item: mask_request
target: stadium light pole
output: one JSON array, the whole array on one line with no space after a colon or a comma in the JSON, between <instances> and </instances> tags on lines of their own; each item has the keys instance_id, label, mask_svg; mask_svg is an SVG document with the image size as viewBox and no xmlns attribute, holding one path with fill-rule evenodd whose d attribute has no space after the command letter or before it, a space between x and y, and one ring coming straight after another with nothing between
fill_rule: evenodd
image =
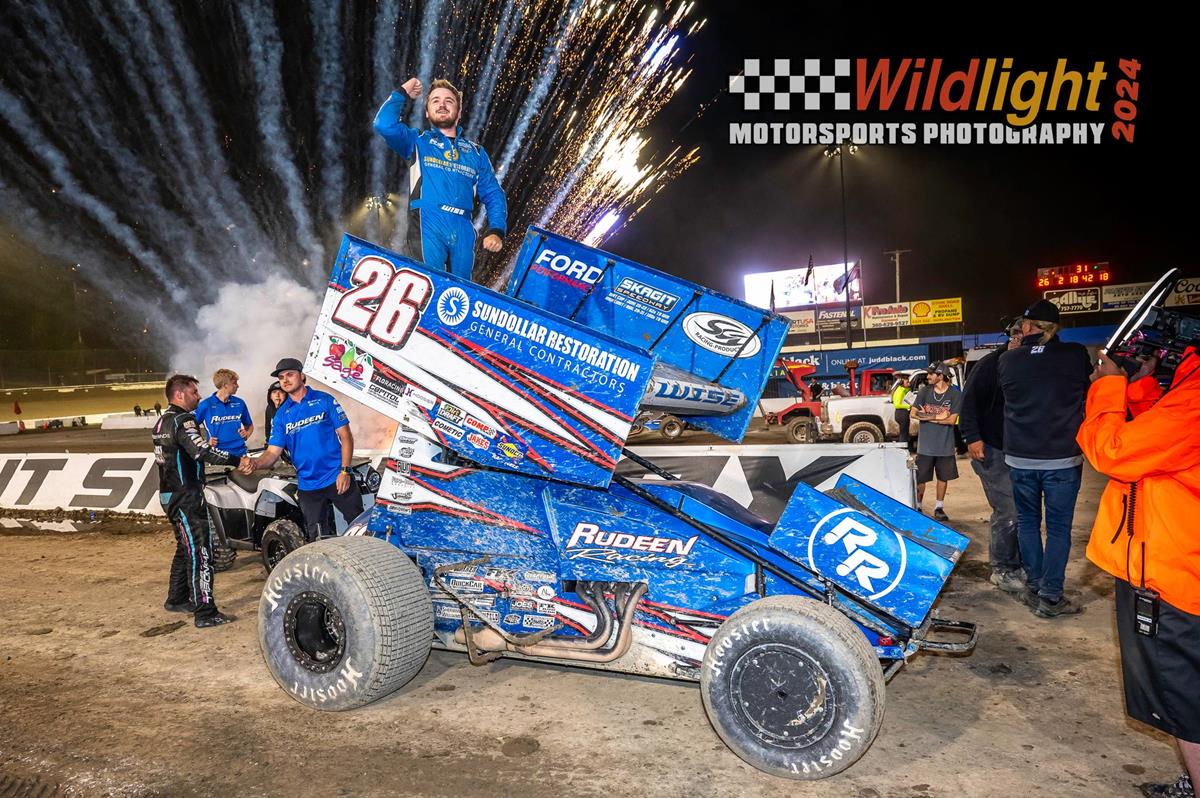
<instances>
[{"instance_id":1,"label":"stadium light pole","mask_svg":"<svg viewBox=\"0 0 1200 798\"><path fill-rule=\"evenodd\" d=\"M844 173L844 161L846 157L857 152L857 145L849 144L847 145L830 145L824 150L825 157L838 159L841 196L841 201L843 228L843 258L844 272L845 310L846 316L845 321L846 341L848 350L854 346L851 334L851 310L848 255L848 242L846 200ZM848 148L843 154L843 146Z\"/></svg>"}]
</instances>

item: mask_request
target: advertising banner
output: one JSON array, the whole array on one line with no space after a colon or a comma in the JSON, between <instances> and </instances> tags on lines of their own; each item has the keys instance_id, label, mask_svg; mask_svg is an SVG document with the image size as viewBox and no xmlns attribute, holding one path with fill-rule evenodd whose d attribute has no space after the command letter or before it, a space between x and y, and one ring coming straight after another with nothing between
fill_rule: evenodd
<instances>
[{"instance_id":1,"label":"advertising banner","mask_svg":"<svg viewBox=\"0 0 1200 798\"><path fill-rule=\"evenodd\" d=\"M816 312L816 325L818 330L822 332L833 332L846 329L846 308L818 308ZM852 330L861 329L862 319L862 306L851 306L850 311L851 318L850 325Z\"/></svg>"},{"instance_id":2,"label":"advertising banner","mask_svg":"<svg viewBox=\"0 0 1200 798\"><path fill-rule=\"evenodd\" d=\"M1106 285L1101 287L1101 302L1103 311L1126 311L1132 309L1136 304L1154 284L1150 282L1128 284Z\"/></svg>"},{"instance_id":3,"label":"advertising banner","mask_svg":"<svg viewBox=\"0 0 1200 798\"><path fill-rule=\"evenodd\" d=\"M1200 278L1191 277L1179 279L1167 301L1168 306L1200 305Z\"/></svg>"},{"instance_id":4,"label":"advertising banner","mask_svg":"<svg viewBox=\"0 0 1200 798\"><path fill-rule=\"evenodd\" d=\"M849 350L785 352L780 357L790 361L814 366L816 375L823 377L842 377L846 376L845 363L851 359L857 360L860 368L891 368L899 370L923 368L929 364L929 345L916 344L900 346L856 348Z\"/></svg>"},{"instance_id":5,"label":"advertising banner","mask_svg":"<svg viewBox=\"0 0 1200 798\"><path fill-rule=\"evenodd\" d=\"M343 237L305 363L306 374L482 465L596 486L607 485L653 370L654 358L644 350L486 288L427 267L352 236Z\"/></svg>"},{"instance_id":6,"label":"advertising banner","mask_svg":"<svg viewBox=\"0 0 1200 798\"><path fill-rule=\"evenodd\" d=\"M789 311L781 314L790 320L790 324L788 330L788 335L803 334L811 334L816 332L816 315L814 310L805 310L803 311Z\"/></svg>"},{"instance_id":7,"label":"advertising banner","mask_svg":"<svg viewBox=\"0 0 1200 798\"><path fill-rule=\"evenodd\" d=\"M67 510L104 510L162 515L163 511L158 498L159 474L152 454L141 453L69 454L22 454L0 455L0 507L16 509L45 510L60 508Z\"/></svg>"},{"instance_id":8,"label":"advertising banner","mask_svg":"<svg viewBox=\"0 0 1200 798\"><path fill-rule=\"evenodd\" d=\"M947 323L959 323L963 321L961 297L913 301L909 303L911 321L912 325Z\"/></svg>"},{"instance_id":9,"label":"advertising banner","mask_svg":"<svg viewBox=\"0 0 1200 798\"><path fill-rule=\"evenodd\" d=\"M901 327L910 325L910 303L906 302L891 303L865 306L863 310L866 329L876 329Z\"/></svg>"},{"instance_id":10,"label":"advertising banner","mask_svg":"<svg viewBox=\"0 0 1200 798\"><path fill-rule=\"evenodd\" d=\"M1073 314L1095 312L1101 308L1100 287L1089 287L1060 290L1050 290L1044 292L1044 298L1055 304L1062 314Z\"/></svg>"},{"instance_id":11,"label":"advertising banner","mask_svg":"<svg viewBox=\"0 0 1200 798\"><path fill-rule=\"evenodd\" d=\"M788 330L788 320L763 309L621 257L576 242L535 227L528 228L507 292L514 298L567 318L590 329L645 348L665 364L744 395L749 400L734 413L689 415L688 423L736 442L742 438Z\"/></svg>"}]
</instances>

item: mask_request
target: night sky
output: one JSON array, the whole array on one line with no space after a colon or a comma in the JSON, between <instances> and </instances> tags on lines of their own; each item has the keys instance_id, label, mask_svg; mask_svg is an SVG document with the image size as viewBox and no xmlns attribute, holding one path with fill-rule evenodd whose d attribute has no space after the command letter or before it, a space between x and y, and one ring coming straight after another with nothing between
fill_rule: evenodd
<instances>
[{"instance_id":1,"label":"night sky","mask_svg":"<svg viewBox=\"0 0 1200 798\"><path fill-rule=\"evenodd\" d=\"M1096 59L1108 63L1110 75L1100 95L1101 113L1067 118L1045 113L1037 121L1110 121L1117 59L1132 56L1142 63L1134 145L1106 141L1100 145L905 145L865 147L846 162L849 256L862 259L867 303L894 300L894 270L883 250L906 249L901 274L902 299L963 296L966 331L990 331L1001 316L1015 314L1040 295L1034 285L1036 268L1090 261L1110 261L1117 283L1151 280L1173 264L1196 276L1193 192L1198 164L1190 111L1194 103L1194 48L1163 18L1136 22L1097 18L1094 5L1048 17L1045 5L1019 10L1011 5L994 6L998 19L960 18L962 5L946 5L943 10L876 12L857 4L797 4L792 11L764 14L715 12L696 42L695 75L660 120L664 124L710 100L747 57L764 59L917 57L953 59L1014 57L1017 69L1052 69L1056 58L1069 58L1070 67L1085 72ZM719 290L739 294L743 272L805 266L810 251L818 264L842 261L842 222L836 162L822 157L820 146L736 146L727 144L729 121L926 121L927 114L754 113L742 110L740 97L726 94L675 138L702 144L703 159L607 244L613 250L681 274L693 274ZM1115 323L1119 314L1109 313L1085 323ZM994 121L991 117L971 114L953 121Z\"/></svg>"},{"instance_id":2,"label":"night sky","mask_svg":"<svg viewBox=\"0 0 1200 798\"><path fill-rule=\"evenodd\" d=\"M656 195L648 207L607 241L604 248L740 297L745 272L802 267L811 255L818 264L842 260L842 219L836 162L823 157L820 146L734 146L727 143L729 121L927 121L929 114L748 113L724 90L745 59L921 57L963 61L969 58L1013 57L1016 69L1052 69L1056 58L1069 58L1071 68L1086 72L1094 60L1105 60L1109 70L1098 114L1042 115L1038 121L1104 121L1103 145L876 146L863 148L845 164L850 260L861 258L867 303L894 299L894 270L883 250L906 248L901 279L902 299L963 296L967 332L993 331L1000 317L1015 313L1039 295L1033 284L1037 267L1108 260L1118 283L1152 279L1173 264L1196 276L1192 193L1198 165L1191 124L1194 90L1193 45L1176 19L1165 17L1130 22L1089 3L1048 16L1044 5L989 7L991 17L963 16L962 4L878 12L857 4L795 4L786 12L772 6L701 2L692 18L708 17L708 25L686 42L694 74L652 124L654 150L700 146L700 162ZM46 268L27 267L48 260L7 234L0 243L0 305L7 320L0 348L75 346L71 281L58 262ZM1117 60L1124 56L1141 61L1135 144L1108 141ZM131 339L117 311L113 326L84 333L88 346L121 345ZM953 121L992 121L993 117L970 114ZM1095 321L1116 322L1114 313Z\"/></svg>"}]
</instances>

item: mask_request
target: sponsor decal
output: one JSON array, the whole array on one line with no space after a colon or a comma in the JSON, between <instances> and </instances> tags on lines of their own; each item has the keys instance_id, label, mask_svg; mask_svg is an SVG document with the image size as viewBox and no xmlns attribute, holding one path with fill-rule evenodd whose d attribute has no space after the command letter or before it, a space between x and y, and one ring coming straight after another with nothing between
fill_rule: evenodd
<instances>
[{"instance_id":1,"label":"sponsor decal","mask_svg":"<svg viewBox=\"0 0 1200 798\"><path fill-rule=\"evenodd\" d=\"M658 564L668 568L674 568L687 564L691 551L700 536L693 536L686 540L677 538L641 535L604 531L596 524L581 522L576 525L565 548L571 560L576 559L622 563L647 563Z\"/></svg>"},{"instance_id":2,"label":"sponsor decal","mask_svg":"<svg viewBox=\"0 0 1200 798\"><path fill-rule=\"evenodd\" d=\"M630 298L664 312L669 311L678 303L679 297L673 294L629 277L623 277L613 291L617 294Z\"/></svg>"},{"instance_id":3,"label":"sponsor decal","mask_svg":"<svg viewBox=\"0 0 1200 798\"><path fill-rule=\"evenodd\" d=\"M554 588L550 585L540 585L536 591L536 595L540 598L548 601L555 597L555 593Z\"/></svg>"},{"instance_id":4,"label":"sponsor decal","mask_svg":"<svg viewBox=\"0 0 1200 798\"><path fill-rule=\"evenodd\" d=\"M532 597L534 594L534 587L528 583L522 582L514 582L509 585L509 593L516 596L521 596Z\"/></svg>"},{"instance_id":5,"label":"sponsor decal","mask_svg":"<svg viewBox=\"0 0 1200 798\"><path fill-rule=\"evenodd\" d=\"M489 609L494 607L497 596L493 593L471 598L468 603L476 608Z\"/></svg>"},{"instance_id":6,"label":"sponsor decal","mask_svg":"<svg viewBox=\"0 0 1200 798\"><path fill-rule=\"evenodd\" d=\"M466 292L458 286L452 286L442 292L437 301L436 308L437 314L442 323L447 326L456 326L466 319L470 309L470 300Z\"/></svg>"},{"instance_id":7,"label":"sponsor decal","mask_svg":"<svg viewBox=\"0 0 1200 798\"><path fill-rule=\"evenodd\" d=\"M819 573L829 576L852 577L871 600L878 600L896 588L904 574L907 563L907 550L903 538L897 533L890 530L881 534L896 539L893 543L855 516L852 510L843 508L829 513L814 526L808 545L808 558L810 566Z\"/></svg>"},{"instance_id":8,"label":"sponsor decal","mask_svg":"<svg viewBox=\"0 0 1200 798\"><path fill-rule=\"evenodd\" d=\"M497 430L489 425L472 416L468 415L463 423L464 426L482 435L490 440L496 438Z\"/></svg>"},{"instance_id":9,"label":"sponsor decal","mask_svg":"<svg viewBox=\"0 0 1200 798\"><path fill-rule=\"evenodd\" d=\"M954 323L963 322L961 297L953 298L938 299L915 301L910 304L910 316L912 325L942 323Z\"/></svg>"},{"instance_id":10,"label":"sponsor decal","mask_svg":"<svg viewBox=\"0 0 1200 798\"><path fill-rule=\"evenodd\" d=\"M536 603L536 612L544 614L548 614L552 616L557 613L557 605L552 601L540 601Z\"/></svg>"},{"instance_id":11,"label":"sponsor decal","mask_svg":"<svg viewBox=\"0 0 1200 798\"><path fill-rule=\"evenodd\" d=\"M435 608L435 617L451 620L461 620L461 613L459 608L456 604L439 602Z\"/></svg>"},{"instance_id":12,"label":"sponsor decal","mask_svg":"<svg viewBox=\"0 0 1200 798\"><path fill-rule=\"evenodd\" d=\"M509 608L514 611L535 611L539 603L530 598L512 598L509 603Z\"/></svg>"},{"instance_id":13,"label":"sponsor decal","mask_svg":"<svg viewBox=\"0 0 1200 798\"><path fill-rule=\"evenodd\" d=\"M394 443L402 445L406 444L410 445L418 442L419 438L414 435L408 435L406 434L397 436Z\"/></svg>"},{"instance_id":14,"label":"sponsor decal","mask_svg":"<svg viewBox=\"0 0 1200 798\"><path fill-rule=\"evenodd\" d=\"M428 410L432 410L437 401L435 396L419 388L410 385L405 388L402 395L412 401L419 406Z\"/></svg>"},{"instance_id":15,"label":"sponsor decal","mask_svg":"<svg viewBox=\"0 0 1200 798\"><path fill-rule=\"evenodd\" d=\"M515 613L510 613L504 616L503 621L505 625L515 625L520 624L521 616Z\"/></svg>"},{"instance_id":16,"label":"sponsor decal","mask_svg":"<svg viewBox=\"0 0 1200 798\"><path fill-rule=\"evenodd\" d=\"M553 582L557 579L557 575L552 572L533 570L523 572L523 578L532 582Z\"/></svg>"},{"instance_id":17,"label":"sponsor decal","mask_svg":"<svg viewBox=\"0 0 1200 798\"><path fill-rule=\"evenodd\" d=\"M400 403L400 395L386 390L373 383L367 386L367 394L380 400L391 407L398 407Z\"/></svg>"},{"instance_id":18,"label":"sponsor decal","mask_svg":"<svg viewBox=\"0 0 1200 798\"><path fill-rule=\"evenodd\" d=\"M329 336L330 346L322 365L337 373L343 383L359 390L363 390L365 386L364 372L372 367L372 357L368 354L357 350L353 342L347 339Z\"/></svg>"},{"instance_id":19,"label":"sponsor decal","mask_svg":"<svg viewBox=\"0 0 1200 798\"><path fill-rule=\"evenodd\" d=\"M738 407L744 399L739 392L717 388L713 388L665 379L655 380L655 397L661 399L683 401L690 403L712 404L718 407Z\"/></svg>"},{"instance_id":20,"label":"sponsor decal","mask_svg":"<svg viewBox=\"0 0 1200 798\"><path fill-rule=\"evenodd\" d=\"M508 440L504 440L497 445L498 450L508 459L517 460L523 458L523 453L517 444Z\"/></svg>"},{"instance_id":21,"label":"sponsor decal","mask_svg":"<svg viewBox=\"0 0 1200 798\"><path fill-rule=\"evenodd\" d=\"M467 433L466 438L469 443L476 448L483 450L488 450L492 444L486 438L472 431L471 433Z\"/></svg>"},{"instance_id":22,"label":"sponsor decal","mask_svg":"<svg viewBox=\"0 0 1200 798\"><path fill-rule=\"evenodd\" d=\"M464 414L462 410L456 406L443 401L439 405L437 411L437 416L446 419L455 424L460 424L463 422Z\"/></svg>"},{"instance_id":23,"label":"sponsor decal","mask_svg":"<svg viewBox=\"0 0 1200 798\"><path fill-rule=\"evenodd\" d=\"M603 272L603 268L597 265L590 265L564 254L560 254L548 248L543 250L534 260L534 265L541 267L543 272L547 267L553 272L583 283L587 285L593 285Z\"/></svg>"},{"instance_id":24,"label":"sponsor decal","mask_svg":"<svg viewBox=\"0 0 1200 798\"><path fill-rule=\"evenodd\" d=\"M521 624L527 628L540 629L544 629L551 628L555 622L555 618L547 616L525 614L521 620Z\"/></svg>"},{"instance_id":25,"label":"sponsor decal","mask_svg":"<svg viewBox=\"0 0 1200 798\"><path fill-rule=\"evenodd\" d=\"M746 358L757 354L762 347L759 338L750 328L738 321L720 314L709 312L697 312L688 315L683 322L683 331L688 338L701 347L715 353L728 357Z\"/></svg>"},{"instance_id":26,"label":"sponsor decal","mask_svg":"<svg viewBox=\"0 0 1200 798\"><path fill-rule=\"evenodd\" d=\"M439 418L434 420L432 423L433 428L437 429L447 436L453 439L458 440L463 438L464 432L460 429L446 422Z\"/></svg>"},{"instance_id":27,"label":"sponsor decal","mask_svg":"<svg viewBox=\"0 0 1200 798\"><path fill-rule=\"evenodd\" d=\"M470 592L483 593L485 585L484 580L476 579L466 579L456 578L450 580L449 587L453 590L461 592Z\"/></svg>"},{"instance_id":28,"label":"sponsor decal","mask_svg":"<svg viewBox=\"0 0 1200 798\"><path fill-rule=\"evenodd\" d=\"M414 453L414 449L411 447L403 447L398 451L398 456L402 458L411 458Z\"/></svg>"}]
</instances>

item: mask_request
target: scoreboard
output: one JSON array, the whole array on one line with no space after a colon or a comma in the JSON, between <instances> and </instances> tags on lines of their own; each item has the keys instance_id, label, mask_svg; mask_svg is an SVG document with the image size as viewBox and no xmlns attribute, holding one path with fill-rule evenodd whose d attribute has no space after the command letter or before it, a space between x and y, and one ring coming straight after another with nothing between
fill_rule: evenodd
<instances>
[{"instance_id":1,"label":"scoreboard","mask_svg":"<svg viewBox=\"0 0 1200 798\"><path fill-rule=\"evenodd\" d=\"M1067 266L1041 268L1037 269L1037 288L1044 289L1064 288L1106 284L1111 282L1111 274L1108 262L1101 263L1081 264Z\"/></svg>"}]
</instances>

